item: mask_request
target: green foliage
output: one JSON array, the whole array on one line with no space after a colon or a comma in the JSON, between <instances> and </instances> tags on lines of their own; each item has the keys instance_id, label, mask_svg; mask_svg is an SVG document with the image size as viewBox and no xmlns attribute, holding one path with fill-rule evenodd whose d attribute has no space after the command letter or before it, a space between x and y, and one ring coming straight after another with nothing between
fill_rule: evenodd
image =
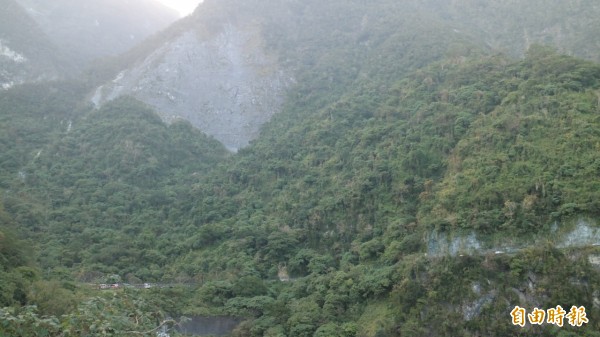
<instances>
[{"instance_id":1,"label":"green foliage","mask_svg":"<svg viewBox=\"0 0 600 337\"><path fill-rule=\"evenodd\" d=\"M161 325L172 325L176 322L170 319L166 319L164 315L153 302L142 298L138 294L122 293L118 295L92 298L79 304L76 310L60 317L52 316L40 316L36 306L28 306L20 308L8 308L0 309L0 334L8 336L23 337L35 336L44 337L55 337L120 336L124 337L137 336L153 336Z\"/></svg>"},{"instance_id":2,"label":"green foliage","mask_svg":"<svg viewBox=\"0 0 600 337\"><path fill-rule=\"evenodd\" d=\"M166 264L167 258L181 252L175 238L167 239L158 244L156 236L167 231L167 224L176 218L179 225L183 224L182 214L186 211L192 191L186 187L195 180L195 176L208 170L213 164L226 156L225 150L216 141L209 139L186 123L179 121L167 127L147 106L128 98L118 100L84 118L61 112L75 109L68 100L47 101L40 93L32 94L20 93L19 88L5 96L3 104L15 105L6 116L6 128L24 136L24 144L32 148L11 147L5 154L12 166L6 169L12 176L5 176L1 183L8 188L22 190L19 194L7 193L4 198L4 207L16 223L20 224L34 236L44 231L36 240L43 245L44 254L40 260L44 268L79 265L83 262L86 268L79 273L99 272L111 274L135 272L139 278L147 280L159 279L163 274L157 270ZM19 156L30 159L13 162L10 158L13 150L20 151ZM37 99L24 104L14 104L31 96ZM145 269L132 268L132 261L139 266L144 265ZM42 109L46 114L35 113L36 109ZM56 242L70 242L59 246ZM38 126L40 130L28 130Z\"/></svg>"},{"instance_id":3,"label":"green foliage","mask_svg":"<svg viewBox=\"0 0 600 337\"><path fill-rule=\"evenodd\" d=\"M311 1L268 3L207 2L205 16L213 19L198 34L214 34L225 26L224 13L241 22L261 11L266 43L295 74L297 83L291 88L283 111L265 125L260 137L236 155L228 155L222 146L183 121L167 125L147 106L130 98L121 98L95 111L80 103L84 91L69 83L42 84L16 88L0 95L0 213L1 305L3 334L18 336L152 335L168 313L227 314L248 318L234 333L240 336L442 336L515 335L524 332L508 324L510 306L586 305L592 322L581 333L594 335L600 316L593 304L599 277L584 252L542 247L504 256L484 255L424 258L424 239L431 230L450 231L459 229L498 236L544 235L550 224L581 216L598 217L599 131L600 66L532 45L523 61L484 55L468 35L448 34L455 27L428 13L430 3L408 5L395 1ZM81 291L74 282L115 282L119 280L182 282L191 288L141 293ZM18 241L4 225L18 227L29 241ZM38 271L27 252L31 241L43 273ZM482 11L503 9L503 4L483 5ZM542 327L539 333L557 335L552 328Z\"/></svg>"},{"instance_id":4,"label":"green foliage","mask_svg":"<svg viewBox=\"0 0 600 337\"><path fill-rule=\"evenodd\" d=\"M15 305L25 305L27 302L27 290L31 284L37 279L38 275L37 271L32 267L33 263L30 253L25 250L24 243L18 239L11 228L0 225L0 307Z\"/></svg>"},{"instance_id":5,"label":"green foliage","mask_svg":"<svg viewBox=\"0 0 600 337\"><path fill-rule=\"evenodd\" d=\"M597 121L594 115L597 110L597 98L594 93L600 85L599 67L593 64L558 55L545 48L532 47L526 59L520 64L499 69L498 77L507 73L516 75L512 80L519 82L497 85L497 92L503 96L502 102L487 115L480 117L472 123L466 136L457 145L450 160L451 164L443 181L439 184L434 197L422 210L423 220L434 222L443 219L454 226L475 228L481 231L494 231L500 229L529 233L537 233L553 220L565 220L577 214L597 214L595 203L596 186L593 181L596 146L599 140L592 127ZM498 83L493 71L489 71L478 86L492 88L493 83ZM484 85L486 76L491 81Z\"/></svg>"},{"instance_id":6,"label":"green foliage","mask_svg":"<svg viewBox=\"0 0 600 337\"><path fill-rule=\"evenodd\" d=\"M315 331L314 336L317 337L351 337L356 336L357 328L356 324L352 323L346 323L341 325L334 323L328 323L323 325L322 325Z\"/></svg>"},{"instance_id":7,"label":"green foliage","mask_svg":"<svg viewBox=\"0 0 600 337\"><path fill-rule=\"evenodd\" d=\"M21 308L8 308L0 309L0 333L6 336L23 337L27 337L31 336L40 337L59 336L61 329L59 321L54 317L40 317L38 314L35 306L29 306Z\"/></svg>"},{"instance_id":8,"label":"green foliage","mask_svg":"<svg viewBox=\"0 0 600 337\"><path fill-rule=\"evenodd\" d=\"M446 258L425 263L415 256L422 256L424 233L435 227L442 229L464 228L501 235L542 234L554 220L586 215L594 217L598 209L593 206L594 184L595 134L598 80L597 65L553 53L540 47L533 47L524 61L513 62L498 56L459 62L443 61L396 82L386 92L366 91L380 98L376 105L362 89L298 120L290 109L275 117L252 147L243 150L216 175L209 178L229 185L226 194L238 208L238 212L223 211L213 225L224 229L231 224L253 224L251 239L244 239L249 230L231 231L232 237L214 247L191 252L188 257L209 258L216 267L228 261L214 252L229 252L255 264L257 273L273 278L275 267L285 265L292 275L300 276L288 287L277 287L281 304L273 311L252 310L257 328L266 321L279 323L288 335L309 335L330 333L336 327L365 315L365 303L378 299L391 304L380 309L388 319L370 327L367 335L426 334L453 336L461 331L468 335L487 334L513 334L517 331L498 322L505 320L506 303L519 303L513 289L521 289L531 275L541 278L535 298L543 298L546 289L553 288L547 303L588 303L591 289L572 291L558 278L596 277L594 271L564 268L557 278L551 274L565 263L565 257L546 247L535 259L524 253L507 259L481 256ZM477 318L470 320L454 309L476 307ZM249 299L232 295L230 305L246 303ZM281 125L291 125L285 132Z\"/></svg>"}]
</instances>

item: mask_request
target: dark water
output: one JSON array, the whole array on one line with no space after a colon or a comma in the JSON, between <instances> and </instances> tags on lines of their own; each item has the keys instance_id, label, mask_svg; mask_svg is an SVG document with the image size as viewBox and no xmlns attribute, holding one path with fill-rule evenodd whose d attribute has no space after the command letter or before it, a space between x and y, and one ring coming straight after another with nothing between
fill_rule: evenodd
<instances>
[{"instance_id":1,"label":"dark water","mask_svg":"<svg viewBox=\"0 0 600 337\"><path fill-rule=\"evenodd\" d=\"M244 320L240 318L228 316L217 316L213 317L199 316L195 316L191 317L187 317L191 319L190 320L182 324L178 330L182 333L191 336L227 336Z\"/></svg>"}]
</instances>

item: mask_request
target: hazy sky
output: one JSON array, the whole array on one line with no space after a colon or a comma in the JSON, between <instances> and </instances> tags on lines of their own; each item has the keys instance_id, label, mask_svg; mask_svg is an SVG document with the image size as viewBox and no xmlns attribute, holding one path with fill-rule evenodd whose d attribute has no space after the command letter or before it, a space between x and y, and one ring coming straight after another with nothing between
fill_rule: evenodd
<instances>
[{"instance_id":1,"label":"hazy sky","mask_svg":"<svg viewBox=\"0 0 600 337\"><path fill-rule=\"evenodd\" d=\"M180 12L182 16L185 16L192 13L193 11L202 0L157 0L168 6L175 9Z\"/></svg>"}]
</instances>

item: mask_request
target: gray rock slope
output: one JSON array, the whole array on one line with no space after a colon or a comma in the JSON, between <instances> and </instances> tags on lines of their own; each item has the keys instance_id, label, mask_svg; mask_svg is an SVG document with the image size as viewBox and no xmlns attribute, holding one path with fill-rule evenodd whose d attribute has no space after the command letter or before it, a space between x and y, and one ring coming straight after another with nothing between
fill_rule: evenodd
<instances>
[{"instance_id":1,"label":"gray rock slope","mask_svg":"<svg viewBox=\"0 0 600 337\"><path fill-rule=\"evenodd\" d=\"M130 95L154 107L165 121L169 122L179 118L186 119L204 132L223 143L231 151L236 151L257 137L261 125L268 121L272 115L280 110L285 89L292 80L279 65L276 57L265 50L259 23L237 21L220 25L218 29L210 31L197 27L182 29L173 37L163 40L160 46L137 60L123 70L111 81L97 88L92 95L92 101L97 106L122 95Z\"/></svg>"}]
</instances>

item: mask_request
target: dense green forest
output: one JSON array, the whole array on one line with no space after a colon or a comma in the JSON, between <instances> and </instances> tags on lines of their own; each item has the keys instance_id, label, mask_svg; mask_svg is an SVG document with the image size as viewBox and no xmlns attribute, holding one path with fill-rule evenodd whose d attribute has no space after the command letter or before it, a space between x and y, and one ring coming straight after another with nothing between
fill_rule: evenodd
<instances>
[{"instance_id":1,"label":"dense green forest","mask_svg":"<svg viewBox=\"0 0 600 337\"><path fill-rule=\"evenodd\" d=\"M565 234L583 222L594 228L600 212L600 158L600 64L562 54L552 47L531 45L522 58L478 46L478 34L446 34L453 27L424 5L403 6L387 0L370 7L360 1L323 3L287 1L272 7L245 5L235 13L235 1L207 2L199 17L215 20L209 27L219 30L222 15L232 10L237 21L264 12L265 41L295 73L296 83L289 90L284 109L265 125L259 138L234 155L183 120L166 125L150 107L127 96L96 109L87 102L89 91L120 62L128 63L148 45L94 69L82 80L21 85L0 93L0 308L0 336L155 336L159 326L175 324L170 317L227 315L245 319L231 334L238 336L600 336L598 247L591 245L562 245ZM589 322L581 327L545 325L520 327L511 324L510 311L517 305L528 309L585 306ZM432 254L435 237L473 237L475 250ZM170 284L173 288L98 290L97 283ZM170 29L193 23L190 17Z\"/></svg>"},{"instance_id":2,"label":"dense green forest","mask_svg":"<svg viewBox=\"0 0 600 337\"><path fill-rule=\"evenodd\" d=\"M168 126L140 102L124 98L92 113L75 101L43 99L43 93L60 90L41 86L20 88L3 95L3 101L21 110L6 110L3 170L3 223L3 243L7 273L3 296L4 305L37 303L44 314L65 313L85 295L76 282L100 282L113 273L132 283L150 281L194 283L199 286L173 309L186 314L230 314L250 318L239 329L239 335L353 335L437 334L454 335L459 331L500 335L519 331L508 324L507 304L519 301L514 293L534 274L537 285L531 301L548 306L586 305L591 322L584 331L595 331L597 313L591 301L598 273L585 257L596 250L558 250L550 245L525 250L511 256L425 257L425 237L430 230L474 229L488 235L539 235L555 221L567 223L575 216L596 217L597 133L600 66L535 47L523 61L511 61L501 56L478 57L458 62L443 60L399 80L382 93L363 87L299 121L293 108L275 117L255 143L234 156L182 121ZM484 296L492 298L474 318L466 322L460 309ZM25 244L13 240L15 227L37 248L34 252L23 250ZM60 294L65 303L44 304L39 291ZM566 281L576 276L586 284L574 293ZM279 283L275 275L286 269L294 282ZM57 86L69 98L77 95L65 83ZM284 132L279 126L284 123L294 124ZM550 326L543 331L557 334Z\"/></svg>"}]
</instances>

